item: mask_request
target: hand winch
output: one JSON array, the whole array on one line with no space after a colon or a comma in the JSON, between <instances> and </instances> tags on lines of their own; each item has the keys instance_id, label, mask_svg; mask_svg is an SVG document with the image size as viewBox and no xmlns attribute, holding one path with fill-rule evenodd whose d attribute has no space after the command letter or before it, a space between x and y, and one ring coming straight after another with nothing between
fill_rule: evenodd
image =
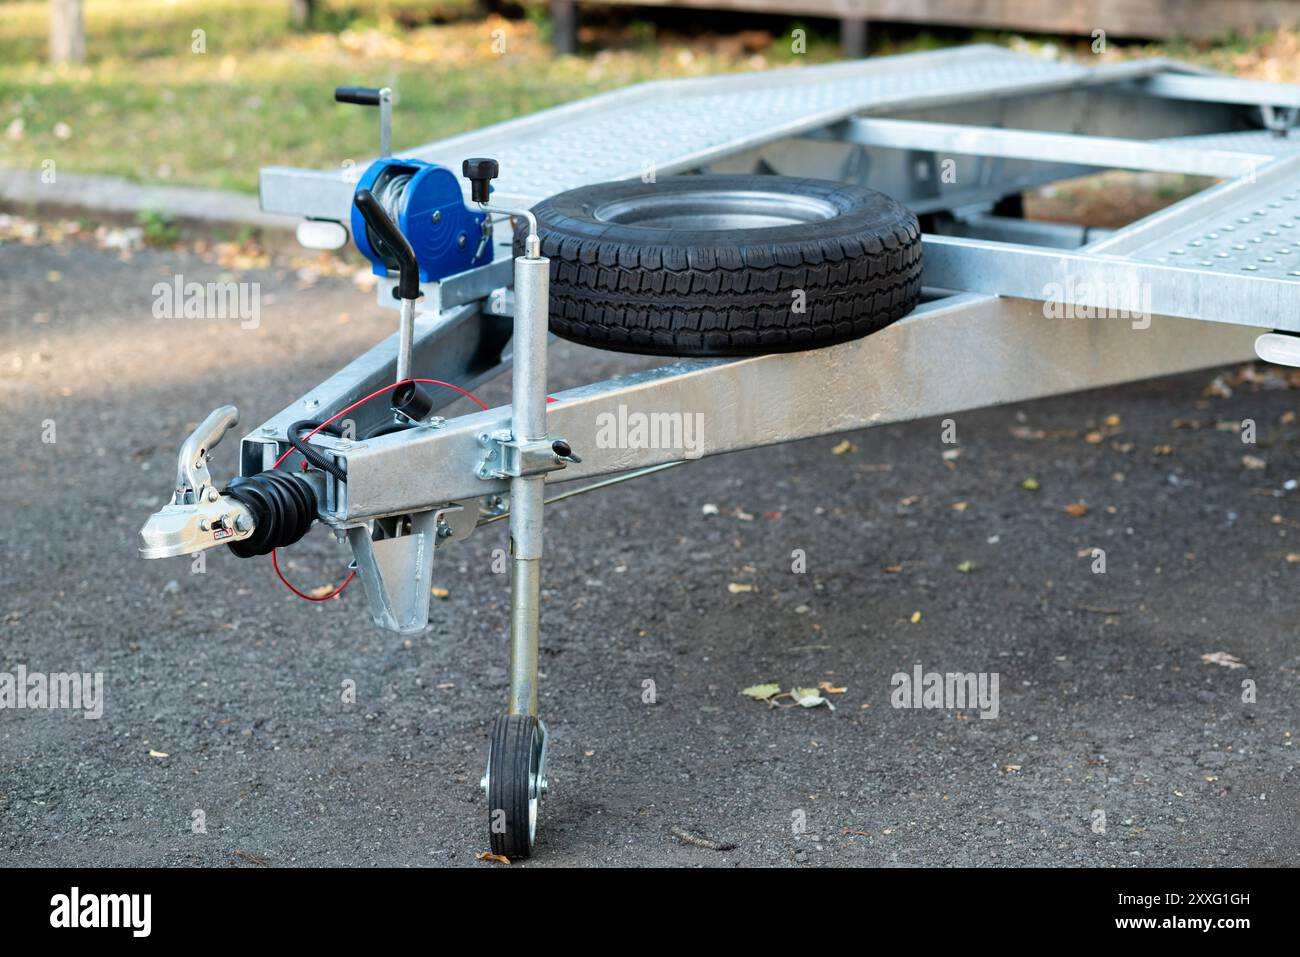
<instances>
[{"instance_id":1,"label":"hand winch","mask_svg":"<svg viewBox=\"0 0 1300 957\"><path fill-rule=\"evenodd\" d=\"M409 243L415 255L421 282L434 282L489 262L493 255L491 217L485 212L466 206L458 177L447 168L416 159L391 156L391 90L342 86L335 89L336 101L380 107L380 158L371 163L358 180L356 192L369 191ZM386 240L373 229L354 204L349 224L358 249L371 263L374 274L384 278L399 270L399 255Z\"/></svg>"}]
</instances>

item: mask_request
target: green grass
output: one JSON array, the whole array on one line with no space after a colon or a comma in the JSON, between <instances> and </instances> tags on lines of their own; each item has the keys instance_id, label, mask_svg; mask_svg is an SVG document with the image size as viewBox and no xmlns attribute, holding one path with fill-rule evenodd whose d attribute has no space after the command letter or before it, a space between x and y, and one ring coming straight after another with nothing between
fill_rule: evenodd
<instances>
[{"instance_id":1,"label":"green grass","mask_svg":"<svg viewBox=\"0 0 1300 957\"><path fill-rule=\"evenodd\" d=\"M141 60L186 52L192 47L194 29L203 29L209 53L240 54L279 43L291 29L287 0L84 0L88 58L92 62L122 58ZM315 27L336 30L355 25L396 27L399 22L407 24L461 18L473 15L477 10L476 0L319 0ZM0 3L0 63L34 62L46 56L49 0L5 0Z\"/></svg>"},{"instance_id":2,"label":"green grass","mask_svg":"<svg viewBox=\"0 0 1300 957\"><path fill-rule=\"evenodd\" d=\"M398 148L437 139L622 85L665 76L700 75L799 60L804 62L833 58L834 44L827 38L810 43L808 54L795 58L780 37L761 62L742 54L715 54L635 37L619 47L593 56L558 58L551 56L534 22L491 19L409 29L366 27L363 22L340 35L280 31L273 39L242 22L238 44L214 28L207 34L207 52L191 53L188 31L192 22L180 16L130 37L127 46L108 56L103 51L82 67L50 68L39 54L21 62L0 62L0 167L36 167L53 158L58 170L254 191L260 166L282 164L328 168L374 155L376 119L372 112L332 102L332 87L343 83L394 87L399 101L395 112L395 143ZM492 48L494 29L506 31L506 55L497 55ZM238 0L210 0L215 9L229 13L241 8ZM113 43L127 44L128 36L116 36L109 20L99 24ZM0 4L4 15L40 4ZM95 49L97 36L89 30L88 48ZM154 8L156 0L141 0L140 6ZM159 38L171 37L165 52Z\"/></svg>"}]
</instances>

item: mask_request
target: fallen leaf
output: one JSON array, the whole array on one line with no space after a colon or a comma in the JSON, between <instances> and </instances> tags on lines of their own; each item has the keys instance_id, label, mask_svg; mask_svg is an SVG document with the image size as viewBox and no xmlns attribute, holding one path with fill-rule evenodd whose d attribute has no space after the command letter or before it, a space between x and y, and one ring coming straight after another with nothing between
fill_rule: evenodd
<instances>
[{"instance_id":1,"label":"fallen leaf","mask_svg":"<svg viewBox=\"0 0 1300 957\"><path fill-rule=\"evenodd\" d=\"M1288 553L1285 560L1289 563L1293 563L1300 562L1300 553Z\"/></svg>"},{"instance_id":2,"label":"fallen leaf","mask_svg":"<svg viewBox=\"0 0 1300 957\"><path fill-rule=\"evenodd\" d=\"M830 681L823 681L818 684L819 689L829 694L842 694L848 691L846 687L834 687Z\"/></svg>"},{"instance_id":3,"label":"fallen leaf","mask_svg":"<svg viewBox=\"0 0 1300 957\"><path fill-rule=\"evenodd\" d=\"M1019 772L1023 767L1020 765L1013 765L1009 764L1003 766L1003 771L1009 773Z\"/></svg>"},{"instance_id":4,"label":"fallen leaf","mask_svg":"<svg viewBox=\"0 0 1300 957\"><path fill-rule=\"evenodd\" d=\"M767 700L775 696L780 693L780 688L778 684L774 683L761 684L742 689L741 694L758 700Z\"/></svg>"},{"instance_id":5,"label":"fallen leaf","mask_svg":"<svg viewBox=\"0 0 1300 957\"><path fill-rule=\"evenodd\" d=\"M311 589L309 594L315 597L323 597L331 593L335 588L331 585L326 584Z\"/></svg>"},{"instance_id":6,"label":"fallen leaf","mask_svg":"<svg viewBox=\"0 0 1300 957\"><path fill-rule=\"evenodd\" d=\"M160 759L169 757L169 753L159 751L150 749L149 754L150 757Z\"/></svg>"},{"instance_id":7,"label":"fallen leaf","mask_svg":"<svg viewBox=\"0 0 1300 957\"><path fill-rule=\"evenodd\" d=\"M434 586L431 590L431 594L438 599L447 599L451 592L446 588Z\"/></svg>"},{"instance_id":8,"label":"fallen leaf","mask_svg":"<svg viewBox=\"0 0 1300 957\"><path fill-rule=\"evenodd\" d=\"M512 862L506 856L487 852L483 852L477 855L477 860L487 860L508 865Z\"/></svg>"},{"instance_id":9,"label":"fallen leaf","mask_svg":"<svg viewBox=\"0 0 1300 957\"><path fill-rule=\"evenodd\" d=\"M910 623L917 623L922 619L922 614L920 610L914 611L910 618Z\"/></svg>"},{"instance_id":10,"label":"fallen leaf","mask_svg":"<svg viewBox=\"0 0 1300 957\"><path fill-rule=\"evenodd\" d=\"M1215 652L1201 655L1201 659L1204 663L1215 664L1232 669L1242 668L1246 667L1245 663L1235 656L1225 652Z\"/></svg>"},{"instance_id":11,"label":"fallen leaf","mask_svg":"<svg viewBox=\"0 0 1300 957\"><path fill-rule=\"evenodd\" d=\"M851 442L845 438L837 444L831 449L832 455L840 456L853 453L857 451L857 447Z\"/></svg>"},{"instance_id":12,"label":"fallen leaf","mask_svg":"<svg viewBox=\"0 0 1300 957\"><path fill-rule=\"evenodd\" d=\"M1106 434L1101 430L1092 430L1085 435L1085 442L1089 444L1099 444L1105 440Z\"/></svg>"},{"instance_id":13,"label":"fallen leaf","mask_svg":"<svg viewBox=\"0 0 1300 957\"><path fill-rule=\"evenodd\" d=\"M1089 511L1089 507L1081 501L1069 504L1063 507L1062 511L1074 517L1083 517L1087 515Z\"/></svg>"},{"instance_id":14,"label":"fallen leaf","mask_svg":"<svg viewBox=\"0 0 1300 957\"><path fill-rule=\"evenodd\" d=\"M1024 480L1021 484L1022 488L1028 491L1038 491L1040 487L1040 484L1036 478L1031 477Z\"/></svg>"},{"instance_id":15,"label":"fallen leaf","mask_svg":"<svg viewBox=\"0 0 1300 957\"><path fill-rule=\"evenodd\" d=\"M1113 428L1120 426L1122 420L1118 414L1111 414L1106 417L1105 422L1106 426Z\"/></svg>"},{"instance_id":16,"label":"fallen leaf","mask_svg":"<svg viewBox=\"0 0 1300 957\"><path fill-rule=\"evenodd\" d=\"M834 709L830 702L822 696L817 688L796 688L791 690L790 695L796 703L803 707L808 708L825 705L832 710Z\"/></svg>"},{"instance_id":17,"label":"fallen leaf","mask_svg":"<svg viewBox=\"0 0 1300 957\"><path fill-rule=\"evenodd\" d=\"M966 574L970 573L976 568L973 562L969 560L965 560L959 564L955 569L961 573Z\"/></svg>"},{"instance_id":18,"label":"fallen leaf","mask_svg":"<svg viewBox=\"0 0 1300 957\"><path fill-rule=\"evenodd\" d=\"M950 506L951 510L959 512L963 512L967 510L969 506L969 503L965 501L960 501Z\"/></svg>"},{"instance_id":19,"label":"fallen leaf","mask_svg":"<svg viewBox=\"0 0 1300 957\"><path fill-rule=\"evenodd\" d=\"M887 573L894 574L901 573L903 569L903 565L901 564L884 566L882 570Z\"/></svg>"},{"instance_id":20,"label":"fallen leaf","mask_svg":"<svg viewBox=\"0 0 1300 957\"><path fill-rule=\"evenodd\" d=\"M1294 424L1297 418L1296 414L1293 410L1288 410L1282 414L1279 420L1280 424Z\"/></svg>"},{"instance_id":21,"label":"fallen leaf","mask_svg":"<svg viewBox=\"0 0 1300 957\"><path fill-rule=\"evenodd\" d=\"M899 500L899 505L905 507L909 507L921 501L921 496L917 495L912 495Z\"/></svg>"},{"instance_id":22,"label":"fallen leaf","mask_svg":"<svg viewBox=\"0 0 1300 957\"><path fill-rule=\"evenodd\" d=\"M1173 454L1174 450L1173 445L1163 444L1162 445L1158 445L1153 448L1153 454L1157 456L1168 456Z\"/></svg>"},{"instance_id":23,"label":"fallen leaf","mask_svg":"<svg viewBox=\"0 0 1300 957\"><path fill-rule=\"evenodd\" d=\"M728 591L732 594L750 593L754 591L754 585L745 583L737 583L733 582L728 584Z\"/></svg>"},{"instance_id":24,"label":"fallen leaf","mask_svg":"<svg viewBox=\"0 0 1300 957\"><path fill-rule=\"evenodd\" d=\"M1187 429L1194 430L1201 428L1201 422L1196 419L1187 419L1179 418L1172 421L1171 426L1176 429Z\"/></svg>"},{"instance_id":25,"label":"fallen leaf","mask_svg":"<svg viewBox=\"0 0 1300 957\"><path fill-rule=\"evenodd\" d=\"M1244 454L1241 460L1244 467L1249 470L1264 470L1268 464L1263 458L1248 454Z\"/></svg>"}]
</instances>

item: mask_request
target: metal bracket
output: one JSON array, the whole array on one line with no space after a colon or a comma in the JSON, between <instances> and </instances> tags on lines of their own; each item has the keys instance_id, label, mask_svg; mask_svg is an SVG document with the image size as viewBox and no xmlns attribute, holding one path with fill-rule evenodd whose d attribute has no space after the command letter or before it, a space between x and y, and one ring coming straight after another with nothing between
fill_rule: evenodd
<instances>
[{"instance_id":1,"label":"metal bracket","mask_svg":"<svg viewBox=\"0 0 1300 957\"><path fill-rule=\"evenodd\" d=\"M515 440L507 429L489 433L481 433L478 437L479 444L487 450L477 470L478 477L483 480L502 479L543 474L565 468L567 463L554 449L556 439L548 438L532 441Z\"/></svg>"},{"instance_id":2,"label":"metal bracket","mask_svg":"<svg viewBox=\"0 0 1300 957\"><path fill-rule=\"evenodd\" d=\"M463 539L473 532L477 521L477 508L468 508L462 503L451 504L407 515L392 516L348 528L347 533L375 625L402 634L421 632L428 622L435 548Z\"/></svg>"}]
</instances>

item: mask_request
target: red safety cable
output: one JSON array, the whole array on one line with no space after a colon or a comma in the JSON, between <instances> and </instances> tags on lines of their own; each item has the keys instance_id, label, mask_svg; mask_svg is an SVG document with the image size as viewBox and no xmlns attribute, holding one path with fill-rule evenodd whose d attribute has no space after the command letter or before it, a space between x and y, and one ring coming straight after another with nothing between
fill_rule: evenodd
<instances>
[{"instance_id":1,"label":"red safety cable","mask_svg":"<svg viewBox=\"0 0 1300 957\"><path fill-rule=\"evenodd\" d=\"M452 384L440 380L416 378L394 383L376 391L355 402L320 424L301 440L305 442L324 428L344 415L376 397L393 390L409 382L434 384L451 389L470 399L486 412L489 407L468 391ZM303 593L287 580L279 568L275 548L271 553L274 570L282 583L298 597L309 601L320 602L326 601L340 594L356 576L356 569L352 570L346 580L337 588L323 596L313 596ZM292 447L277 460L272 469L278 468L293 451Z\"/></svg>"}]
</instances>

